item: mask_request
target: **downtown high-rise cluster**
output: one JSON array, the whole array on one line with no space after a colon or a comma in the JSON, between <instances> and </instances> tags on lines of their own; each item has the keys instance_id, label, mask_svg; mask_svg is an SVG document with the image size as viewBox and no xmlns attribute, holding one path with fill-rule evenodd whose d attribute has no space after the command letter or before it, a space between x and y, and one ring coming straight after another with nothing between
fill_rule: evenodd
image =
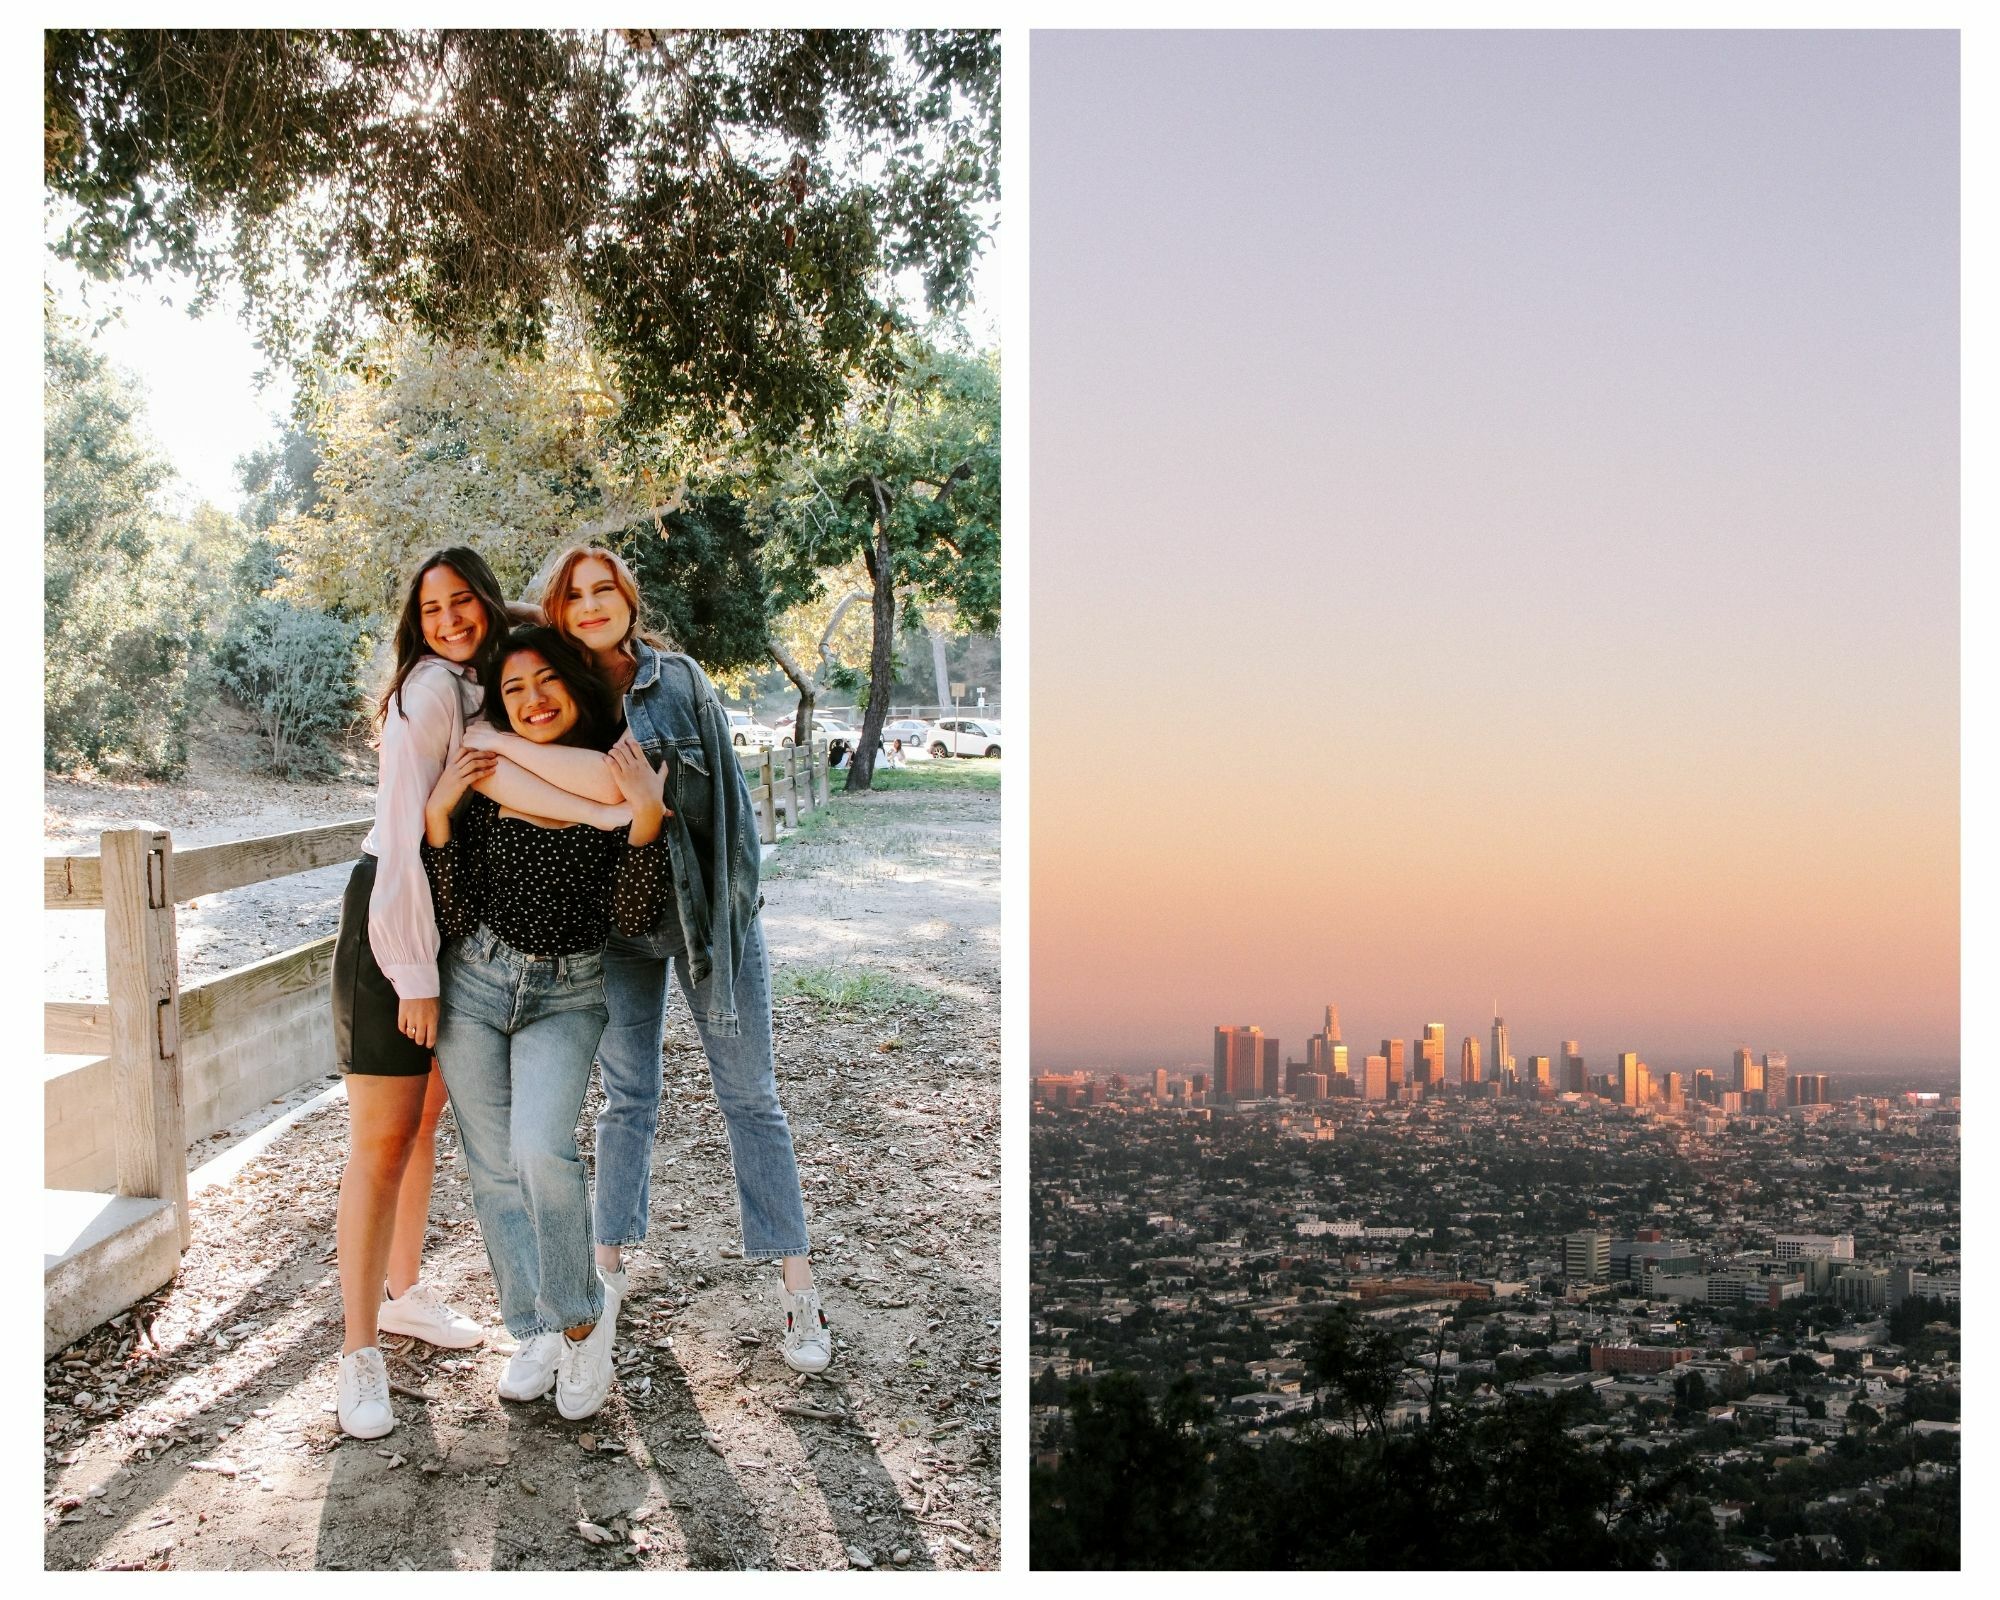
<instances>
[{"instance_id":1,"label":"downtown high-rise cluster","mask_svg":"<svg viewBox=\"0 0 2000 1600\"><path fill-rule=\"evenodd\" d=\"M1164 1069L1154 1072L1154 1098L1164 1104L1283 1099L1309 1102L1345 1098L1384 1103L1409 1103L1450 1093L1463 1097L1588 1095L1630 1106L1679 1111L1691 1103L1730 1112L1768 1112L1826 1102L1830 1091L1826 1074L1790 1073L1786 1054L1736 1048L1731 1069L1656 1073L1634 1051L1618 1052L1611 1070L1593 1075L1577 1040L1563 1041L1557 1054L1514 1055L1505 1017L1495 1008L1486 1045L1471 1033L1460 1040L1455 1076L1448 1065L1447 1027L1441 1022L1425 1022L1417 1039L1383 1038L1378 1050L1357 1055L1341 1035L1338 1006L1327 1004L1321 1029L1308 1038L1303 1059L1286 1059L1278 1038L1253 1025L1216 1025L1213 1036L1213 1071L1170 1081Z\"/></svg>"}]
</instances>

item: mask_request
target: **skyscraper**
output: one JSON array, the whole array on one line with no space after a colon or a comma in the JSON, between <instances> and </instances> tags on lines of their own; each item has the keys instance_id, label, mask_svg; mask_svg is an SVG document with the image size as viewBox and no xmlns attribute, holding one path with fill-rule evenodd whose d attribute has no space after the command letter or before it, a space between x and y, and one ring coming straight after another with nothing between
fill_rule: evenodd
<instances>
[{"instance_id":1,"label":"skyscraper","mask_svg":"<svg viewBox=\"0 0 2000 1600\"><path fill-rule=\"evenodd\" d=\"M1435 1094L1442 1090L1445 1077L1445 1026L1442 1022L1425 1023L1419 1047L1419 1081L1423 1084L1426 1094Z\"/></svg>"},{"instance_id":2,"label":"skyscraper","mask_svg":"<svg viewBox=\"0 0 2000 1600\"><path fill-rule=\"evenodd\" d=\"M1262 1062L1263 1035L1260 1027L1253 1025L1239 1031L1233 1066L1232 1097L1239 1099L1257 1098L1259 1090L1259 1079Z\"/></svg>"},{"instance_id":3,"label":"skyscraper","mask_svg":"<svg viewBox=\"0 0 2000 1600\"><path fill-rule=\"evenodd\" d=\"M1153 1074L1152 1092L1156 1103L1164 1104L1167 1098L1167 1071L1163 1068L1156 1068Z\"/></svg>"},{"instance_id":4,"label":"skyscraper","mask_svg":"<svg viewBox=\"0 0 2000 1600\"><path fill-rule=\"evenodd\" d=\"M1373 1102L1385 1101L1389 1098L1388 1077L1388 1062L1386 1056L1372 1055L1365 1060L1364 1099Z\"/></svg>"},{"instance_id":5,"label":"skyscraper","mask_svg":"<svg viewBox=\"0 0 2000 1600\"><path fill-rule=\"evenodd\" d=\"M1628 1106L1642 1104L1640 1078L1641 1066L1636 1052L1619 1052L1616 1058L1618 1064L1617 1079L1620 1103Z\"/></svg>"},{"instance_id":6,"label":"skyscraper","mask_svg":"<svg viewBox=\"0 0 2000 1600\"><path fill-rule=\"evenodd\" d=\"M1789 1103L1788 1082L1789 1076L1787 1055L1783 1053L1764 1053L1762 1060L1767 1105L1773 1112Z\"/></svg>"},{"instance_id":7,"label":"skyscraper","mask_svg":"<svg viewBox=\"0 0 2000 1600\"><path fill-rule=\"evenodd\" d=\"M1481 1059L1479 1042L1472 1036L1468 1035L1462 1040L1460 1066L1460 1086L1475 1084L1481 1082Z\"/></svg>"},{"instance_id":8,"label":"skyscraper","mask_svg":"<svg viewBox=\"0 0 2000 1600\"><path fill-rule=\"evenodd\" d=\"M1239 1099L1254 1098L1258 1093L1263 1060L1261 1028L1253 1026L1218 1026L1215 1030L1215 1092L1218 1098Z\"/></svg>"},{"instance_id":9,"label":"skyscraper","mask_svg":"<svg viewBox=\"0 0 2000 1600\"><path fill-rule=\"evenodd\" d=\"M1343 1043L1336 1043L1331 1048L1330 1093L1342 1096L1351 1092L1350 1055L1348 1046Z\"/></svg>"},{"instance_id":10,"label":"skyscraper","mask_svg":"<svg viewBox=\"0 0 2000 1600\"><path fill-rule=\"evenodd\" d=\"M1280 1092L1281 1062L1278 1038L1261 1038L1261 1091L1264 1098L1276 1098Z\"/></svg>"},{"instance_id":11,"label":"skyscraper","mask_svg":"<svg viewBox=\"0 0 2000 1600\"><path fill-rule=\"evenodd\" d=\"M1734 1063L1734 1088L1743 1093L1761 1092L1764 1088L1763 1067L1753 1059L1750 1049L1746 1046L1740 1046L1735 1050Z\"/></svg>"},{"instance_id":12,"label":"skyscraper","mask_svg":"<svg viewBox=\"0 0 2000 1600\"><path fill-rule=\"evenodd\" d=\"M1514 1063L1509 1053L1508 1032L1504 1018L1498 1013L1496 1000L1491 1032L1492 1055L1491 1062L1496 1079L1504 1081L1511 1076Z\"/></svg>"},{"instance_id":13,"label":"skyscraper","mask_svg":"<svg viewBox=\"0 0 2000 1600\"><path fill-rule=\"evenodd\" d=\"M1587 1071L1578 1040L1563 1041L1561 1088L1566 1092L1582 1093L1588 1089Z\"/></svg>"},{"instance_id":14,"label":"skyscraper","mask_svg":"<svg viewBox=\"0 0 2000 1600\"><path fill-rule=\"evenodd\" d=\"M1325 1006L1324 1023L1321 1031L1308 1038L1306 1065L1308 1070L1333 1076L1332 1060L1334 1048L1340 1043L1338 1009L1331 1002Z\"/></svg>"},{"instance_id":15,"label":"skyscraper","mask_svg":"<svg viewBox=\"0 0 2000 1600\"><path fill-rule=\"evenodd\" d=\"M1392 1092L1399 1089L1407 1080L1406 1043L1400 1039L1383 1039L1381 1049L1386 1062L1387 1082Z\"/></svg>"}]
</instances>

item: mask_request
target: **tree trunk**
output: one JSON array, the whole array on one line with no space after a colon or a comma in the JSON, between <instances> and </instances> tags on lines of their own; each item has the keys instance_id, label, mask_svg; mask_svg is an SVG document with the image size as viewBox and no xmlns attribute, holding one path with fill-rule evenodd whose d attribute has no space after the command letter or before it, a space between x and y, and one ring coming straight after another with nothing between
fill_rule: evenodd
<instances>
[{"instance_id":1,"label":"tree trunk","mask_svg":"<svg viewBox=\"0 0 2000 1600\"><path fill-rule=\"evenodd\" d=\"M869 683L869 700L856 750L851 755L845 792L854 793L871 789L875 759L894 684L893 640L895 615L894 575L889 542L886 498L879 484L874 485L878 507L875 538L868 565L873 585L871 604L873 625Z\"/></svg>"},{"instance_id":2,"label":"tree trunk","mask_svg":"<svg viewBox=\"0 0 2000 1600\"><path fill-rule=\"evenodd\" d=\"M941 633L934 627L929 629L929 633L939 706L938 715L940 719L947 715L952 707L945 641Z\"/></svg>"},{"instance_id":3,"label":"tree trunk","mask_svg":"<svg viewBox=\"0 0 2000 1600\"><path fill-rule=\"evenodd\" d=\"M769 653L798 691L799 703L794 726L794 744L810 750L810 733L815 697L814 684L783 646L774 640L768 642Z\"/></svg>"}]
</instances>

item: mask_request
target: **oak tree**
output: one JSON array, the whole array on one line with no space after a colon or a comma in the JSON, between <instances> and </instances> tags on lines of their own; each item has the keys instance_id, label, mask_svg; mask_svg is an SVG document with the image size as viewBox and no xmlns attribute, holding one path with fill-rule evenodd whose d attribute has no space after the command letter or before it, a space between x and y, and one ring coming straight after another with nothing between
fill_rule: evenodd
<instances>
[{"instance_id":1,"label":"oak tree","mask_svg":"<svg viewBox=\"0 0 2000 1600\"><path fill-rule=\"evenodd\" d=\"M773 528L769 564L781 589L803 597L823 592L819 574L843 561L858 558L868 578L872 624L867 709L847 784L849 791L868 789L894 682L894 646L899 596L948 605L967 627L994 628L1000 611L1000 434L999 379L996 359L970 357L911 340L900 345L896 367L886 378L859 379L838 427L815 429L786 465L764 511Z\"/></svg>"},{"instance_id":2,"label":"oak tree","mask_svg":"<svg viewBox=\"0 0 2000 1600\"><path fill-rule=\"evenodd\" d=\"M45 35L45 183L54 202L57 249L100 277L182 270L207 287L238 280L270 350L304 368L383 322L403 322L447 343L538 349L560 307L578 307L620 390L619 425L643 436L672 423L708 435L778 440L840 408L852 370L889 375L905 280L933 313L962 308L999 184L999 37L983 30L49 30Z\"/></svg>"}]
</instances>

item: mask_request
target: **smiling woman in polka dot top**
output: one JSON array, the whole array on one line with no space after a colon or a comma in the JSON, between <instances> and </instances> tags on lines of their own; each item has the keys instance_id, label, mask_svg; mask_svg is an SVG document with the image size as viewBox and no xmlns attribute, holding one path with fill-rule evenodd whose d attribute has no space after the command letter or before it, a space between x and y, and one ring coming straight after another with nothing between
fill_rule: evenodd
<instances>
[{"instance_id":1,"label":"smiling woman in polka dot top","mask_svg":"<svg viewBox=\"0 0 2000 1600\"><path fill-rule=\"evenodd\" d=\"M445 949L437 1056L452 1102L505 1323L518 1345L498 1384L503 1399L532 1400L555 1388L558 1411L571 1420L596 1413L611 1387L615 1314L594 1264L588 1188L575 1136L586 1085L606 1017L601 956L608 935L649 929L663 912L670 882L664 863L662 781L630 738L617 740L617 708L579 653L551 628L533 627L511 633L486 691L486 716L536 744L573 744L604 751L634 818L628 828L607 831L523 817L470 790L496 757L468 747L443 774L426 805L423 856Z\"/></svg>"}]
</instances>

